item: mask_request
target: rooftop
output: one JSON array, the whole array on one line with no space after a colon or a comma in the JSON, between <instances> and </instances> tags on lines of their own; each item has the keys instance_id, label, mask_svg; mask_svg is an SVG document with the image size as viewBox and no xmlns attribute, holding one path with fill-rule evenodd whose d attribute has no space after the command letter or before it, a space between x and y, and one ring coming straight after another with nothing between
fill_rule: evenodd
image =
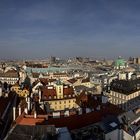
<instances>
[{"instance_id":1,"label":"rooftop","mask_svg":"<svg viewBox=\"0 0 140 140\"><path fill-rule=\"evenodd\" d=\"M113 80L111 83L110 88L112 91L120 92L120 93L128 95L140 90L140 79L130 80L121 80L115 79L117 80Z\"/></svg>"}]
</instances>

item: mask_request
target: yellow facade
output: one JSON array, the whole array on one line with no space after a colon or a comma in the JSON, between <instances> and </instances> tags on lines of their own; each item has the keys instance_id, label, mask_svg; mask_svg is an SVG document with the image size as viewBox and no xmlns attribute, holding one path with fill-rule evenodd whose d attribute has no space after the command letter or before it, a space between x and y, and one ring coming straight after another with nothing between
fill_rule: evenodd
<instances>
[{"instance_id":1,"label":"yellow facade","mask_svg":"<svg viewBox=\"0 0 140 140\"><path fill-rule=\"evenodd\" d=\"M63 97L63 85L57 85L56 87L57 99L62 99Z\"/></svg>"},{"instance_id":2,"label":"yellow facade","mask_svg":"<svg viewBox=\"0 0 140 140\"><path fill-rule=\"evenodd\" d=\"M64 90L71 87L69 87L60 83L59 83L55 85L56 95L53 99L49 98L50 99L45 102L49 103L50 107L50 109L54 110L55 111L63 110L68 109L77 108L78 106L76 103L76 98L74 92L73 94L73 90L70 89L67 91ZM69 93L64 93L64 92L68 92Z\"/></svg>"},{"instance_id":3,"label":"yellow facade","mask_svg":"<svg viewBox=\"0 0 140 140\"><path fill-rule=\"evenodd\" d=\"M83 83L80 84L82 85L90 88L91 87L91 83L89 82L85 82Z\"/></svg>"},{"instance_id":4,"label":"yellow facade","mask_svg":"<svg viewBox=\"0 0 140 140\"><path fill-rule=\"evenodd\" d=\"M133 103L138 101L138 97L140 96L140 92L138 91L132 93L127 95L128 94L119 93L121 92L111 91L109 95L109 99L110 103L117 105L120 107L122 107L122 109L127 109L132 105L130 104L134 104ZM123 105L126 104L126 106Z\"/></svg>"},{"instance_id":5,"label":"yellow facade","mask_svg":"<svg viewBox=\"0 0 140 140\"><path fill-rule=\"evenodd\" d=\"M29 91L26 89L21 89L19 85L15 85L11 87L11 90L16 92L20 97L27 97L29 95Z\"/></svg>"},{"instance_id":6,"label":"yellow facade","mask_svg":"<svg viewBox=\"0 0 140 140\"><path fill-rule=\"evenodd\" d=\"M50 109L53 109L55 111L68 109L77 108L78 106L76 103L76 99L74 98L70 98L72 99L68 99L56 100L48 101L49 105L50 105Z\"/></svg>"}]
</instances>

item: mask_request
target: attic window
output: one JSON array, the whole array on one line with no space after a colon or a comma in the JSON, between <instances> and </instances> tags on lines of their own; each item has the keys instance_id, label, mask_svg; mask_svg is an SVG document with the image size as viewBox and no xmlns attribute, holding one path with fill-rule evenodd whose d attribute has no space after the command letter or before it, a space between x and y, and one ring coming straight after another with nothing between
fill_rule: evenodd
<instances>
[{"instance_id":1,"label":"attic window","mask_svg":"<svg viewBox=\"0 0 140 140\"><path fill-rule=\"evenodd\" d=\"M45 101L47 98L45 95L44 97Z\"/></svg>"},{"instance_id":2,"label":"attic window","mask_svg":"<svg viewBox=\"0 0 140 140\"><path fill-rule=\"evenodd\" d=\"M118 125L114 122L110 123L109 125L114 128L115 127Z\"/></svg>"},{"instance_id":3,"label":"attic window","mask_svg":"<svg viewBox=\"0 0 140 140\"><path fill-rule=\"evenodd\" d=\"M53 97L49 96L49 100L50 99Z\"/></svg>"}]
</instances>

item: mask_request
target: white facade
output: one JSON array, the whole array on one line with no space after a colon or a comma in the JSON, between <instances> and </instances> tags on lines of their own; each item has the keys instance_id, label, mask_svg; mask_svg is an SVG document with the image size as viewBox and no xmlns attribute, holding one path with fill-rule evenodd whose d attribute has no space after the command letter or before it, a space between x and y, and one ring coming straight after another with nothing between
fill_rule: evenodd
<instances>
[{"instance_id":1,"label":"white facade","mask_svg":"<svg viewBox=\"0 0 140 140\"><path fill-rule=\"evenodd\" d=\"M111 90L109 94L109 99L110 103L113 103L111 104L117 105L124 110L127 110L125 111L132 109L133 109L133 106L134 108L136 103L137 103L139 99L138 98L140 95L140 91L137 91L133 93L126 95L128 94L124 94L119 92L113 91Z\"/></svg>"},{"instance_id":2,"label":"white facade","mask_svg":"<svg viewBox=\"0 0 140 140\"><path fill-rule=\"evenodd\" d=\"M38 93L38 89L41 85L42 86L44 85L40 82L38 82L32 89L33 94L34 93Z\"/></svg>"},{"instance_id":3,"label":"white facade","mask_svg":"<svg viewBox=\"0 0 140 140\"><path fill-rule=\"evenodd\" d=\"M106 134L105 135L105 140L122 140L121 137L121 132L120 134L121 130L117 129L115 130L110 132Z\"/></svg>"},{"instance_id":4,"label":"white facade","mask_svg":"<svg viewBox=\"0 0 140 140\"><path fill-rule=\"evenodd\" d=\"M120 129L116 129L116 130L110 132L104 135L104 139L107 140L140 140L140 130L134 135L136 136L132 135L131 135L126 131L122 129L118 130Z\"/></svg>"},{"instance_id":5,"label":"white facade","mask_svg":"<svg viewBox=\"0 0 140 140\"><path fill-rule=\"evenodd\" d=\"M18 83L16 82L20 79L17 77L0 77L0 80L3 84L5 82L9 84L14 85L16 83Z\"/></svg>"}]
</instances>

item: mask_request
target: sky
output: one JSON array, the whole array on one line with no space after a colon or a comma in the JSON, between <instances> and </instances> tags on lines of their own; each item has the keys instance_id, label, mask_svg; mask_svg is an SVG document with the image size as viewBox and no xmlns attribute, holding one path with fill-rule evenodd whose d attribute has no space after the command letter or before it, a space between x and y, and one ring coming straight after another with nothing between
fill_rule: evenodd
<instances>
[{"instance_id":1,"label":"sky","mask_svg":"<svg viewBox=\"0 0 140 140\"><path fill-rule=\"evenodd\" d=\"M46 58L51 56L62 57L73 57L78 56L100 58L116 58L119 56L125 57L134 56L140 56L140 0L0 0L0 59L31 59Z\"/></svg>"}]
</instances>

